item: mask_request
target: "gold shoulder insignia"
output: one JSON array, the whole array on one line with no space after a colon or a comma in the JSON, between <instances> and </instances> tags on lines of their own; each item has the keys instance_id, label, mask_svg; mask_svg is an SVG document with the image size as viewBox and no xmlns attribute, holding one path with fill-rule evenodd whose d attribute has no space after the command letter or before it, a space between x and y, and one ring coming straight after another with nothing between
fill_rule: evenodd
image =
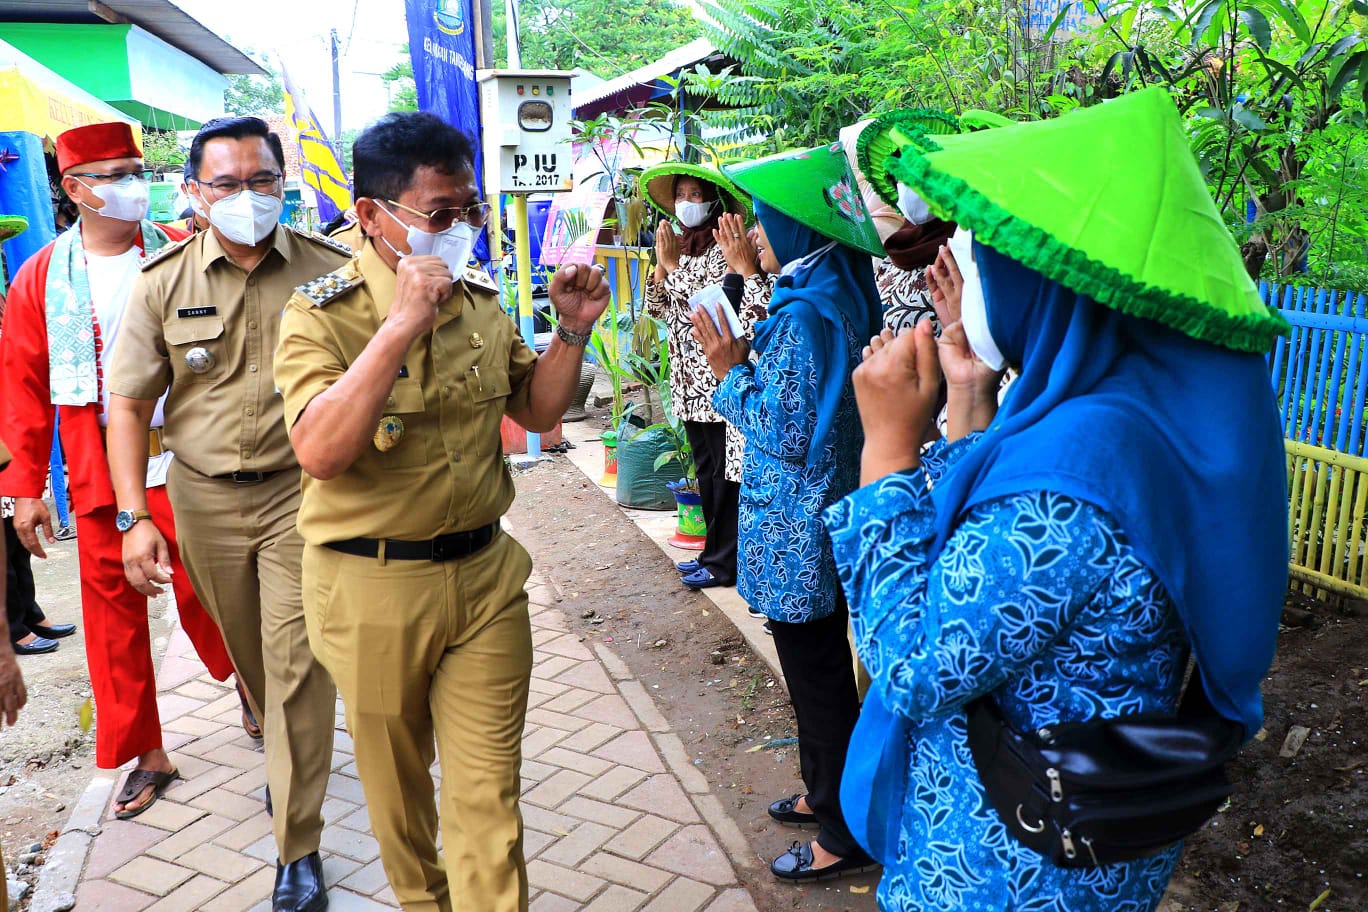
<instances>
[{"instance_id":1,"label":"gold shoulder insignia","mask_svg":"<svg viewBox=\"0 0 1368 912\"><path fill-rule=\"evenodd\" d=\"M464 272L462 276L463 281L470 285L495 293L499 292L499 287L495 280L481 269L474 267L469 267Z\"/></svg>"},{"instance_id":2,"label":"gold shoulder insignia","mask_svg":"<svg viewBox=\"0 0 1368 912\"><path fill-rule=\"evenodd\" d=\"M314 306L322 306L341 296L346 292L358 287L364 283L364 277L356 267L355 262L351 261L338 269L324 275L296 288L296 292L311 301Z\"/></svg>"},{"instance_id":3,"label":"gold shoulder insignia","mask_svg":"<svg viewBox=\"0 0 1368 912\"><path fill-rule=\"evenodd\" d=\"M165 245L148 257L140 265L140 269L144 271L167 259L173 254L185 248L196 237L192 233L189 237Z\"/></svg>"},{"instance_id":4,"label":"gold shoulder insignia","mask_svg":"<svg viewBox=\"0 0 1368 912\"><path fill-rule=\"evenodd\" d=\"M334 238L319 232L312 232L307 235L311 240L350 256L354 253L352 247Z\"/></svg>"}]
</instances>

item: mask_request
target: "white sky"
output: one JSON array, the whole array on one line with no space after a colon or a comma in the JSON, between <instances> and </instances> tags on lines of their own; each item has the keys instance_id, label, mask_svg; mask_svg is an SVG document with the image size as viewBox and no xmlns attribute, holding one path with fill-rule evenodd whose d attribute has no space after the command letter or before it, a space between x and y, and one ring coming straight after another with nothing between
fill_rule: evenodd
<instances>
[{"instance_id":1,"label":"white sky","mask_svg":"<svg viewBox=\"0 0 1368 912\"><path fill-rule=\"evenodd\" d=\"M378 74L404 59L400 48L408 41L403 0L176 0L172 1L236 47L268 52L282 61L293 79L303 90L310 105L329 134L333 132L333 108L329 30L335 28L339 33L342 128L360 128L387 111L387 94Z\"/></svg>"}]
</instances>

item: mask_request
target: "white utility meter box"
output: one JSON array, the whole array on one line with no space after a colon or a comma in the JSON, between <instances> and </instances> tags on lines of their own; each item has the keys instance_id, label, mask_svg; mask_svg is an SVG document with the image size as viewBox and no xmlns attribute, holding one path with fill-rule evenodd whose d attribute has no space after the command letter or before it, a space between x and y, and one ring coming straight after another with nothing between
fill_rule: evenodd
<instances>
[{"instance_id":1,"label":"white utility meter box","mask_svg":"<svg viewBox=\"0 0 1368 912\"><path fill-rule=\"evenodd\" d=\"M571 72L548 70L483 70L478 74L487 190L491 186L504 193L533 193L571 190L573 154L570 142L572 113Z\"/></svg>"}]
</instances>

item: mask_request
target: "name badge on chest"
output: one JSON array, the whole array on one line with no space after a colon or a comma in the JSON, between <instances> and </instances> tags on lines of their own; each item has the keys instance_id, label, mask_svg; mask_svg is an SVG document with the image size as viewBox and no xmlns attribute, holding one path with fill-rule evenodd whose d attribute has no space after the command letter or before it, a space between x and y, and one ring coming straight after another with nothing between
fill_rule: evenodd
<instances>
[{"instance_id":1,"label":"name badge on chest","mask_svg":"<svg viewBox=\"0 0 1368 912\"><path fill-rule=\"evenodd\" d=\"M177 308L176 313L177 318L184 319L211 316L216 316L218 312L216 305L205 305L200 306L181 308Z\"/></svg>"}]
</instances>

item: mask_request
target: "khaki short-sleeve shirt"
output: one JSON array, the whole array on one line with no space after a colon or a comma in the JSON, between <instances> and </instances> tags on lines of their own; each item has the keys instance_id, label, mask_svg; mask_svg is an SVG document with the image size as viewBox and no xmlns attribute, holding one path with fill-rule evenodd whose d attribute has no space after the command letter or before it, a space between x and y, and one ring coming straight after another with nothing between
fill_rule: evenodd
<instances>
[{"instance_id":1,"label":"khaki short-sleeve shirt","mask_svg":"<svg viewBox=\"0 0 1368 912\"><path fill-rule=\"evenodd\" d=\"M401 421L404 430L397 443L383 452L373 443L354 464L334 479L321 481L305 475L298 527L305 540L318 545L357 537L423 541L451 532L474 530L500 519L514 499L514 485L502 458L501 423L505 413L526 410L536 358L500 307L494 283L478 270L468 270L439 311L434 329L412 346L391 389L383 416ZM285 421L291 427L312 399L339 379L374 337L393 300L397 277L367 242L354 262L291 299L283 319L274 370L284 398Z\"/></svg>"},{"instance_id":2,"label":"khaki short-sleeve shirt","mask_svg":"<svg viewBox=\"0 0 1368 912\"><path fill-rule=\"evenodd\" d=\"M156 399L167 389L164 436L167 446L190 468L203 475L221 475L239 471L273 472L296 465L283 419L282 401L271 369L282 312L297 286L348 262L348 251L340 245L279 225L271 250L249 275L224 251L213 231L201 231L148 262L132 292L112 354L106 382L111 393L138 399Z\"/></svg>"}]
</instances>

